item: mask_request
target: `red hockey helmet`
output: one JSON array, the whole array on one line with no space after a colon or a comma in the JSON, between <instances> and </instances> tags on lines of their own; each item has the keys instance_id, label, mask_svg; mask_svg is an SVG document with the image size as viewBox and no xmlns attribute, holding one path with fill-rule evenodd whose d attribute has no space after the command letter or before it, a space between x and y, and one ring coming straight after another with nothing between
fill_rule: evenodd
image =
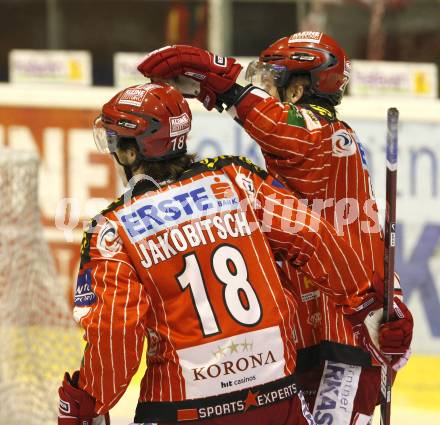
<instances>
[{"instance_id":1,"label":"red hockey helmet","mask_svg":"<svg viewBox=\"0 0 440 425\"><path fill-rule=\"evenodd\" d=\"M148 161L160 161L181 155L186 152L186 143L187 135L191 128L191 122L192 116L188 103L176 89L164 83L148 83L127 88L121 91L103 106L101 115L95 119L94 128L94 138L99 151L114 153L119 143L123 143L124 139L135 139L140 153Z\"/></svg>"},{"instance_id":2,"label":"red hockey helmet","mask_svg":"<svg viewBox=\"0 0 440 425\"><path fill-rule=\"evenodd\" d=\"M333 105L339 104L349 79L351 65L347 55L337 42L327 35L319 32L306 31L293 34L289 37L281 38L260 53L259 61L250 62L245 76L250 81L258 75L266 80L270 79L276 87L284 87L289 83L291 75L309 75L311 82L310 91L312 95L325 99Z\"/></svg>"}]
</instances>

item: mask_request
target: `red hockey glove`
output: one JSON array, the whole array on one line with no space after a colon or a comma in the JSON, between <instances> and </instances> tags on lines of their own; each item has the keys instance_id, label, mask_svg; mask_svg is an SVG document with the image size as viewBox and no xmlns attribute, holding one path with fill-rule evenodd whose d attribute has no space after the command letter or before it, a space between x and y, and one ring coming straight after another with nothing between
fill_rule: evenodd
<instances>
[{"instance_id":1,"label":"red hockey glove","mask_svg":"<svg viewBox=\"0 0 440 425\"><path fill-rule=\"evenodd\" d=\"M110 425L109 414L99 416L94 412L95 400L85 391L77 388L79 377L79 371L76 371L71 378L68 372L65 373L62 385L59 389L59 394L60 400L59 404L58 425Z\"/></svg>"},{"instance_id":2,"label":"red hockey glove","mask_svg":"<svg viewBox=\"0 0 440 425\"><path fill-rule=\"evenodd\" d=\"M376 273L373 277L373 286L376 291L368 295L363 303L348 318L353 325L353 328L358 337L360 345L366 348L372 355L376 362L390 364L394 370L398 370L406 364L409 358L413 327L413 319L409 310L396 295L393 300L394 314L393 320L387 323L382 323L383 319L383 282Z\"/></svg>"},{"instance_id":3,"label":"red hockey glove","mask_svg":"<svg viewBox=\"0 0 440 425\"><path fill-rule=\"evenodd\" d=\"M394 320L380 325L379 332L379 345L382 352L391 357L392 361L391 362L392 368L396 371L405 366L409 359L411 352L410 348L413 332L413 318L411 313L407 306L398 297L394 297L394 306L395 318Z\"/></svg>"},{"instance_id":4,"label":"red hockey glove","mask_svg":"<svg viewBox=\"0 0 440 425\"><path fill-rule=\"evenodd\" d=\"M379 334L379 342L382 353L393 355L402 355L407 351L411 344L413 328L413 319L411 313L407 307L399 298L395 297L394 300L394 309L396 317L393 321L380 325Z\"/></svg>"},{"instance_id":5,"label":"red hockey glove","mask_svg":"<svg viewBox=\"0 0 440 425\"><path fill-rule=\"evenodd\" d=\"M217 99L217 95L225 92L233 86L242 68L234 58L218 56L200 48L184 45L174 45L165 47L154 51L148 54L136 68L145 76L151 78L172 79L178 76L185 76L191 78L200 83L200 92L197 97L209 111L216 105Z\"/></svg>"}]
</instances>

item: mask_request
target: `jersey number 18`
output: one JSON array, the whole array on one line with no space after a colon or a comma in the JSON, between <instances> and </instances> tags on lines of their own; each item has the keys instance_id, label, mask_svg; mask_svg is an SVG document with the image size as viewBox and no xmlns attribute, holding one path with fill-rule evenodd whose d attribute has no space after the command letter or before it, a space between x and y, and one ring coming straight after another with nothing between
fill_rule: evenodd
<instances>
[{"instance_id":1,"label":"jersey number 18","mask_svg":"<svg viewBox=\"0 0 440 425\"><path fill-rule=\"evenodd\" d=\"M248 278L248 270L242 254L238 249L230 245L221 245L215 249L210 260L213 272L220 284L224 285L223 294L225 305L230 315L235 321L244 326L255 326L261 319L262 313L261 304ZM184 255L184 270L176 277L182 289L185 290L189 287L195 307L204 336L208 336L221 332L205 287L205 283L198 259L195 253ZM243 302L244 297L247 302Z\"/></svg>"}]
</instances>

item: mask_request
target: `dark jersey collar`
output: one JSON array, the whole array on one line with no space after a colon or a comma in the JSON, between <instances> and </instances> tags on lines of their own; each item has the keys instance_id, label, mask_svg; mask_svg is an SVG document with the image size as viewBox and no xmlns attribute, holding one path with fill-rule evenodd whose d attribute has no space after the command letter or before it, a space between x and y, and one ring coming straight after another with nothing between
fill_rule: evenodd
<instances>
[{"instance_id":1,"label":"dark jersey collar","mask_svg":"<svg viewBox=\"0 0 440 425\"><path fill-rule=\"evenodd\" d=\"M337 121L336 113L334 109L315 104L299 104L300 107L310 110L322 118L328 121L332 122Z\"/></svg>"}]
</instances>

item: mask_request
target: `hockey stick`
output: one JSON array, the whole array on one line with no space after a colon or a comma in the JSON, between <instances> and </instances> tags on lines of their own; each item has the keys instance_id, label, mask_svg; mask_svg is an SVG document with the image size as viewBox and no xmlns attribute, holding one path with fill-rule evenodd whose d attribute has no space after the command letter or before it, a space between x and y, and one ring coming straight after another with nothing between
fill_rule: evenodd
<instances>
[{"instance_id":1,"label":"hockey stick","mask_svg":"<svg viewBox=\"0 0 440 425\"><path fill-rule=\"evenodd\" d=\"M398 137L397 132L399 113L396 108L388 108L387 118L386 165L387 163L386 176L386 204L385 227L385 244L384 267L384 314L383 321L387 322L391 320L393 312L394 272L395 264L395 244L396 208L397 178ZM391 411L391 395L392 373L391 367L383 364L381 371L381 425L390 425Z\"/></svg>"}]
</instances>

